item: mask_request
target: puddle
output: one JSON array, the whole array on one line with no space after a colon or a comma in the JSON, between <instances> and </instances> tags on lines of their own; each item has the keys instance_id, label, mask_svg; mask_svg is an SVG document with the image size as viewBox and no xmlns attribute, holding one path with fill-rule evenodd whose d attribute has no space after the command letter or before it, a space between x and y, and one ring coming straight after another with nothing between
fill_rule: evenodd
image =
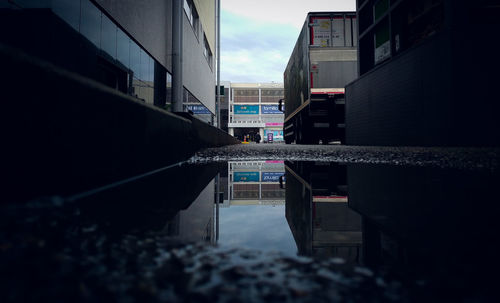
<instances>
[{"instance_id":1,"label":"puddle","mask_svg":"<svg viewBox=\"0 0 500 303\"><path fill-rule=\"evenodd\" d=\"M142 297L175 301L230 298L241 298L235 290L244 287L251 299L298 300L305 298L322 301L341 298L362 302L367 299L408 301L430 299L487 301L490 297L492 280L486 278L497 262L498 250L494 244L498 227L498 197L496 190L500 180L498 173L482 170L373 164L302 161L257 160L184 164L88 193L67 198L49 197L21 205L3 205L0 238L1 267L6 281L0 290L14 300L27 299L27 291L34 296L30 300L59 299L136 298ZM326 285L330 285L332 292L316 292Z\"/></svg>"}]
</instances>

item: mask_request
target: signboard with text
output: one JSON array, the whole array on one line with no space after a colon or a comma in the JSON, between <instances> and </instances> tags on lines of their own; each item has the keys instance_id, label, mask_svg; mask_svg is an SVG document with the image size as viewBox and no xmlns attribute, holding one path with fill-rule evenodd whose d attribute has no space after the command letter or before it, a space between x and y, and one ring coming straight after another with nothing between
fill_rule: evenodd
<instances>
[{"instance_id":1,"label":"signboard with text","mask_svg":"<svg viewBox=\"0 0 500 303\"><path fill-rule=\"evenodd\" d=\"M262 114L282 114L284 113L278 110L278 105L261 105ZM283 109L284 111L284 108Z\"/></svg>"},{"instance_id":2,"label":"signboard with text","mask_svg":"<svg viewBox=\"0 0 500 303\"><path fill-rule=\"evenodd\" d=\"M205 106L201 105L186 105L186 108L191 111L194 113L192 114L211 114L211 112Z\"/></svg>"},{"instance_id":3,"label":"signboard with text","mask_svg":"<svg viewBox=\"0 0 500 303\"><path fill-rule=\"evenodd\" d=\"M233 182L259 182L260 180L259 176L259 172L234 172L233 177Z\"/></svg>"},{"instance_id":4,"label":"signboard with text","mask_svg":"<svg viewBox=\"0 0 500 303\"><path fill-rule=\"evenodd\" d=\"M262 172L262 182L279 182L279 178L284 175L284 172Z\"/></svg>"},{"instance_id":5,"label":"signboard with text","mask_svg":"<svg viewBox=\"0 0 500 303\"><path fill-rule=\"evenodd\" d=\"M257 105L234 105L234 114L259 114L259 106Z\"/></svg>"}]
</instances>

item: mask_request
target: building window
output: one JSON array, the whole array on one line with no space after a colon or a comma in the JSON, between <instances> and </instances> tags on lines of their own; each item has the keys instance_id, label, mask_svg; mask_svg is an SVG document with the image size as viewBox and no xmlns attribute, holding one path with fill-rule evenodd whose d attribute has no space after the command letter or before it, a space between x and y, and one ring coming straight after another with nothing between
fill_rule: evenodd
<instances>
[{"instance_id":1,"label":"building window","mask_svg":"<svg viewBox=\"0 0 500 303\"><path fill-rule=\"evenodd\" d=\"M211 69L212 67L213 56L212 53L210 49L210 46L207 40L205 35L204 38L204 44L203 53Z\"/></svg>"},{"instance_id":2,"label":"building window","mask_svg":"<svg viewBox=\"0 0 500 303\"><path fill-rule=\"evenodd\" d=\"M236 103L258 103L259 101L259 90L257 89L235 89L233 92L233 102Z\"/></svg>"},{"instance_id":3,"label":"building window","mask_svg":"<svg viewBox=\"0 0 500 303\"><path fill-rule=\"evenodd\" d=\"M111 87L136 97L150 104L154 104L154 87L155 83L154 70L155 59L149 55L147 51L134 41L127 33L120 29L114 21L101 11L99 7L95 5L94 1L86 0L11 0L8 7L12 7L18 9L31 8L49 8L66 23L88 40L89 44L82 39L79 45L85 45L81 52L86 56L93 52L97 56L96 73L90 76L94 79ZM90 69L86 61L75 65L71 63L69 68L76 71ZM196 11L191 11L191 15L197 17ZM167 75L167 83L171 81L171 76ZM5 7L1 5L6 1L0 0L0 8ZM95 47L96 51L89 46L91 42ZM75 57L82 56L75 53ZM172 99L169 95L167 100Z\"/></svg>"},{"instance_id":4,"label":"building window","mask_svg":"<svg viewBox=\"0 0 500 303\"><path fill-rule=\"evenodd\" d=\"M266 103L278 103L279 99L282 99L284 95L284 90L282 89L262 89L261 98L261 102Z\"/></svg>"},{"instance_id":5,"label":"building window","mask_svg":"<svg viewBox=\"0 0 500 303\"><path fill-rule=\"evenodd\" d=\"M199 16L193 3L192 0L184 0L184 5L183 3L184 10L189 21L192 27L196 37L198 38L199 24Z\"/></svg>"}]
</instances>

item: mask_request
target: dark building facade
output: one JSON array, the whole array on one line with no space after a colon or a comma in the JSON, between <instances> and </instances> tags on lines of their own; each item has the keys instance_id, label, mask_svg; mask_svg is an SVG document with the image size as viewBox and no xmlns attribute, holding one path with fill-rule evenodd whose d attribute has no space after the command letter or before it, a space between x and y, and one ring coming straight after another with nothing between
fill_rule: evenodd
<instances>
[{"instance_id":1,"label":"dark building facade","mask_svg":"<svg viewBox=\"0 0 500 303\"><path fill-rule=\"evenodd\" d=\"M84 76L98 81L108 86L135 97L149 104L153 104L169 110L171 101L172 65L172 1L152 0L145 1L83 0L1 0L0 5L0 42ZM184 0L183 33L183 57L184 111L191 111L199 118L207 122L212 122L215 112L215 72L213 51L215 47L215 1L202 1Z\"/></svg>"},{"instance_id":2,"label":"dark building facade","mask_svg":"<svg viewBox=\"0 0 500 303\"><path fill-rule=\"evenodd\" d=\"M357 7L359 34L358 55L360 77L346 86L346 142L351 145L401 145L424 146L500 146L499 121L500 108L496 90L500 60L498 55L500 51L499 44L494 41L500 29L500 10L497 1L468 1L434 0L402 1L376 0L357 0Z\"/></svg>"},{"instance_id":3,"label":"dark building facade","mask_svg":"<svg viewBox=\"0 0 500 303\"><path fill-rule=\"evenodd\" d=\"M115 1L111 0L0 0L0 85L2 89L1 134L3 142L2 179L6 180L5 200L20 201L51 195L70 195L136 176L188 159L197 149L207 146L227 144L233 138L211 126L215 116L215 67L214 62L216 1L176 0ZM173 3L178 3L182 21L182 80L183 112L192 111L197 120L187 113L170 114L172 80L177 80L172 66L173 30Z\"/></svg>"}]
</instances>

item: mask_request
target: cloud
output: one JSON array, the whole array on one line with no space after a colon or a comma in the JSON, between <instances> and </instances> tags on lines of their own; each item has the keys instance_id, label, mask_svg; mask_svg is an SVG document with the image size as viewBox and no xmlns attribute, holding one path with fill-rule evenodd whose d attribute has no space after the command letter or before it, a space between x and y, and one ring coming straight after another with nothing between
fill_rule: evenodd
<instances>
[{"instance_id":1,"label":"cloud","mask_svg":"<svg viewBox=\"0 0 500 303\"><path fill-rule=\"evenodd\" d=\"M311 0L307 1L277 0L221 0L221 80L236 82L283 82L283 74L294 46L304 23L307 13L311 11L355 11L355 0Z\"/></svg>"},{"instance_id":2,"label":"cloud","mask_svg":"<svg viewBox=\"0 0 500 303\"><path fill-rule=\"evenodd\" d=\"M237 15L252 19L256 21L265 23L269 22L292 26L297 29L301 28L305 20L307 13L313 11L317 12L322 11L355 11L355 0L310 0L306 1L298 0L235 0L221 0L221 7L228 12Z\"/></svg>"},{"instance_id":3,"label":"cloud","mask_svg":"<svg viewBox=\"0 0 500 303\"><path fill-rule=\"evenodd\" d=\"M283 82L283 73L298 36L299 30L289 25L284 25L270 22L266 23L261 23L251 19L222 11L221 16L221 79L236 82Z\"/></svg>"}]
</instances>

